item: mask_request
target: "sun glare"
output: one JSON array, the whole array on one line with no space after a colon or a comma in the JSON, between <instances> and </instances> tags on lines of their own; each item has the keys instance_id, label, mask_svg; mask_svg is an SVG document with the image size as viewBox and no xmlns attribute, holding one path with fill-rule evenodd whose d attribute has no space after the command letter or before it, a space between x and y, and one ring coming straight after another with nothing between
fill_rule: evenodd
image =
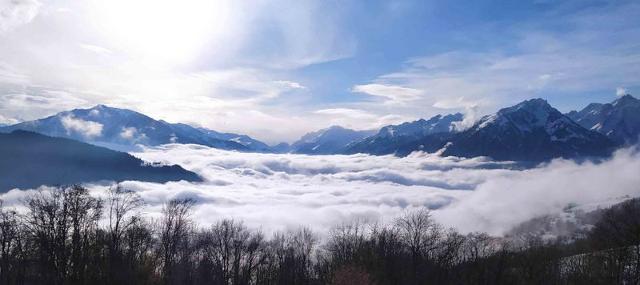
<instances>
[{"instance_id":1,"label":"sun glare","mask_svg":"<svg viewBox=\"0 0 640 285\"><path fill-rule=\"evenodd\" d=\"M220 38L225 30L225 26L229 19L230 2L224 1L194 0L184 0L180 1L170 0L119 0L99 1L92 1L91 9L94 13L94 18L99 30L107 36L113 45L147 61L168 64L178 64L191 61L200 53L207 44Z\"/></svg>"}]
</instances>

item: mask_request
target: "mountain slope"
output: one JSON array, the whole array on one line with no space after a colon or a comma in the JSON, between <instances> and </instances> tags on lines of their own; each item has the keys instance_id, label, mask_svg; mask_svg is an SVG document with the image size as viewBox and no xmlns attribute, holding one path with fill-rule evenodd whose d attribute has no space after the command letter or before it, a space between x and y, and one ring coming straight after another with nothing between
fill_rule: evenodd
<instances>
[{"instance_id":1,"label":"mountain slope","mask_svg":"<svg viewBox=\"0 0 640 285\"><path fill-rule=\"evenodd\" d=\"M463 115L459 113L442 116L443 115L437 115L427 120L421 119L416 121L403 123L398 125L391 125L381 128L379 132L360 141L350 144L347 148L345 152L350 154L357 153L365 153L377 155L394 154L404 154L416 150L422 150L429 151L440 147L447 141L443 141L454 131L454 123L462 121Z\"/></svg>"},{"instance_id":2,"label":"mountain slope","mask_svg":"<svg viewBox=\"0 0 640 285\"><path fill-rule=\"evenodd\" d=\"M294 153L305 154L333 154L342 153L349 144L362 139L374 133L373 131L359 131L348 129L338 126L333 126L328 128L306 134L290 146L290 151Z\"/></svg>"},{"instance_id":3,"label":"mountain slope","mask_svg":"<svg viewBox=\"0 0 640 285\"><path fill-rule=\"evenodd\" d=\"M585 128L598 132L606 136L619 145L632 144L637 143L640 139L640 101L632 96L627 94L610 103L603 104L595 103L590 104L579 112L573 111L566 115Z\"/></svg>"},{"instance_id":4,"label":"mountain slope","mask_svg":"<svg viewBox=\"0 0 640 285\"><path fill-rule=\"evenodd\" d=\"M446 156L462 156L466 157L487 156L499 160L538 161L542 161L558 157L570 158L588 156L603 156L609 154L613 146L611 141L599 133L587 130L553 108L544 99L531 99L511 107L502 109L495 114L484 117L469 129L455 135L442 153Z\"/></svg>"},{"instance_id":5,"label":"mountain slope","mask_svg":"<svg viewBox=\"0 0 640 285\"><path fill-rule=\"evenodd\" d=\"M204 133L209 137L222 140L235 142L240 144L244 146L253 151L264 152L270 152L272 151L271 147L264 143L258 140L252 138L246 135L242 135L233 133L223 133L208 129L204 128L199 128L197 129Z\"/></svg>"},{"instance_id":6,"label":"mountain slope","mask_svg":"<svg viewBox=\"0 0 640 285\"><path fill-rule=\"evenodd\" d=\"M33 188L42 185L61 185L105 180L114 181L133 180L157 182L162 182L182 180L193 181L202 181L195 173L188 171L177 165L167 166L158 166L146 165L143 161L128 154L68 139L51 137L26 131L18 130L8 134L0 134L0 191L6 191L15 188Z\"/></svg>"},{"instance_id":7,"label":"mountain slope","mask_svg":"<svg viewBox=\"0 0 640 285\"><path fill-rule=\"evenodd\" d=\"M254 150L263 150L264 144L249 137L233 134L222 134L210 130L200 129L184 124L172 124L162 120L155 120L141 113L125 109L114 108L103 105L99 105L89 109L77 109L60 113L43 119L21 123L14 125L0 128L1 132L10 132L14 130L27 130L51 136L68 138L117 149L127 149L119 146L133 146L139 144L151 146L170 143L185 143L199 144L222 149L247 151Z\"/></svg>"}]
</instances>

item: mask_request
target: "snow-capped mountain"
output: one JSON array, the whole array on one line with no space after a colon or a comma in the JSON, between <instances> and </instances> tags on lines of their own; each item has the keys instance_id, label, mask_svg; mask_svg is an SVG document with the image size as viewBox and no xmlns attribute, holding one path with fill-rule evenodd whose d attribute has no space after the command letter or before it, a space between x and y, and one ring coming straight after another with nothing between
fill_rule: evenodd
<instances>
[{"instance_id":1,"label":"snow-capped mountain","mask_svg":"<svg viewBox=\"0 0 640 285\"><path fill-rule=\"evenodd\" d=\"M306 134L290 146L290 151L294 153L309 154L335 154L343 152L346 146L353 142L358 141L368 136L372 135L375 131L359 131L345 128L338 126L333 126L328 128Z\"/></svg>"},{"instance_id":2,"label":"snow-capped mountain","mask_svg":"<svg viewBox=\"0 0 640 285\"><path fill-rule=\"evenodd\" d=\"M379 155L396 153L397 154L415 150L424 149L424 141L431 137L437 148L441 145L443 139L455 131L455 123L463 120L463 115L459 113L442 116L443 115L437 115L427 120L422 119L411 122L407 122L397 125L391 125L381 128L378 133L351 144L347 148L346 153L366 153Z\"/></svg>"},{"instance_id":3,"label":"snow-capped mountain","mask_svg":"<svg viewBox=\"0 0 640 285\"><path fill-rule=\"evenodd\" d=\"M494 114L486 116L474 124L471 128L456 134L441 153L446 155L470 157L481 156L488 156L498 160L541 161L559 157L571 158L572 157L601 156L609 154L613 145L611 141L601 134L584 128L551 106L544 99L531 99L501 110Z\"/></svg>"},{"instance_id":4,"label":"snow-capped mountain","mask_svg":"<svg viewBox=\"0 0 640 285\"><path fill-rule=\"evenodd\" d=\"M138 144L151 146L172 143L186 143L199 144L222 149L248 151L254 150L253 145L258 146L258 151L264 145L246 136L231 134L222 134L209 130L200 129L184 124L174 124L161 120L155 120L143 114L131 110L115 108L102 105L98 105L89 109L76 109L59 113L49 117L0 128L0 132L10 132L14 130L22 130L31 131L51 136L69 138L107 147L118 150L127 150Z\"/></svg>"},{"instance_id":5,"label":"snow-capped mountain","mask_svg":"<svg viewBox=\"0 0 640 285\"><path fill-rule=\"evenodd\" d=\"M610 103L603 104L599 103L594 103L590 104L582 110L570 112L566 115L585 128L601 133L606 136L616 143L621 145L637 143L640 138L640 100L628 94L627 94Z\"/></svg>"}]
</instances>

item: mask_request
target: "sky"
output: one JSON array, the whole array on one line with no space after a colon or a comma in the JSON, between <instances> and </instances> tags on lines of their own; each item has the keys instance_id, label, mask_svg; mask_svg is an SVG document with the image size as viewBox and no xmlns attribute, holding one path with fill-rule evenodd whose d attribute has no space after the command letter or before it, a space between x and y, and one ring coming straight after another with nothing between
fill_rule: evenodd
<instances>
[{"instance_id":1,"label":"sky","mask_svg":"<svg viewBox=\"0 0 640 285\"><path fill-rule=\"evenodd\" d=\"M303 0L299 1L237 0L85 0L0 0L0 123L7 124L44 117L65 110L102 104L132 109L158 119L192 124L217 130L247 134L270 143L294 140L307 132L334 125L360 129L374 129L385 125L461 111L472 119L529 98L542 97L563 112L582 108L591 102L608 102L625 93L637 94L640 89L640 4L636 1L545 0L527 1L374 1Z\"/></svg>"}]
</instances>

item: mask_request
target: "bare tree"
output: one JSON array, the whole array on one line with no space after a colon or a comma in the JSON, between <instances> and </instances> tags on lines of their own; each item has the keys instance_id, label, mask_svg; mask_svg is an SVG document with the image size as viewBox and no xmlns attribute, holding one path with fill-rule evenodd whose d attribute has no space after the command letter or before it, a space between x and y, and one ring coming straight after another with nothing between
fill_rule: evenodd
<instances>
[{"instance_id":1,"label":"bare tree","mask_svg":"<svg viewBox=\"0 0 640 285\"><path fill-rule=\"evenodd\" d=\"M223 220L218 222L207 231L201 232L201 246L205 263L210 264L211 268L206 271L210 274L209 278L217 284L252 284L256 279L259 269L267 260L266 245L263 235L259 232L251 232L240 222L232 220Z\"/></svg>"},{"instance_id":2,"label":"bare tree","mask_svg":"<svg viewBox=\"0 0 640 285\"><path fill-rule=\"evenodd\" d=\"M433 258L436 249L442 234L441 226L431 219L430 212L426 209L422 209L417 211L408 213L395 220L395 226L398 230L401 240L409 252L411 257L412 276L414 276L414 280L424 279L426 275L432 273L424 267L426 262Z\"/></svg>"},{"instance_id":3,"label":"bare tree","mask_svg":"<svg viewBox=\"0 0 640 285\"><path fill-rule=\"evenodd\" d=\"M160 253L162 265L163 279L165 284L181 283L180 276L174 276L177 260L185 258L181 255L181 248L188 244L193 225L190 216L192 208L195 204L195 200L191 199L175 199L170 201L163 207L163 215L160 226Z\"/></svg>"},{"instance_id":4,"label":"bare tree","mask_svg":"<svg viewBox=\"0 0 640 285\"><path fill-rule=\"evenodd\" d=\"M23 257L24 253L23 232L20 225L18 214L13 210L5 210L3 201L0 199L0 284L6 284L17 283L23 278L24 272L24 262Z\"/></svg>"},{"instance_id":5,"label":"bare tree","mask_svg":"<svg viewBox=\"0 0 640 285\"><path fill-rule=\"evenodd\" d=\"M25 204L29 210L25 218L27 229L39 258L39 267L38 274L42 282L52 284L63 284L68 281L77 284L83 284L88 282L91 262L88 262L92 255L91 250L95 249L96 235L99 221L102 211L102 202L98 199L90 196L87 189L75 184L74 186L60 188L49 191L40 191L26 199Z\"/></svg>"},{"instance_id":6,"label":"bare tree","mask_svg":"<svg viewBox=\"0 0 640 285\"><path fill-rule=\"evenodd\" d=\"M309 284L312 277L313 263L312 256L316 247L317 239L310 229L306 228L301 229L284 233L279 232L275 233L269 243L267 257L268 259L258 272L262 284Z\"/></svg>"},{"instance_id":7,"label":"bare tree","mask_svg":"<svg viewBox=\"0 0 640 285\"><path fill-rule=\"evenodd\" d=\"M122 283L128 279L125 273L130 272L132 265L124 260L124 251L123 238L129 231L133 227L140 221L136 216L136 210L140 208L143 202L135 192L128 190L119 184L109 188L107 197L108 221L107 238L108 236L108 264L109 272L108 277L111 283Z\"/></svg>"}]
</instances>

